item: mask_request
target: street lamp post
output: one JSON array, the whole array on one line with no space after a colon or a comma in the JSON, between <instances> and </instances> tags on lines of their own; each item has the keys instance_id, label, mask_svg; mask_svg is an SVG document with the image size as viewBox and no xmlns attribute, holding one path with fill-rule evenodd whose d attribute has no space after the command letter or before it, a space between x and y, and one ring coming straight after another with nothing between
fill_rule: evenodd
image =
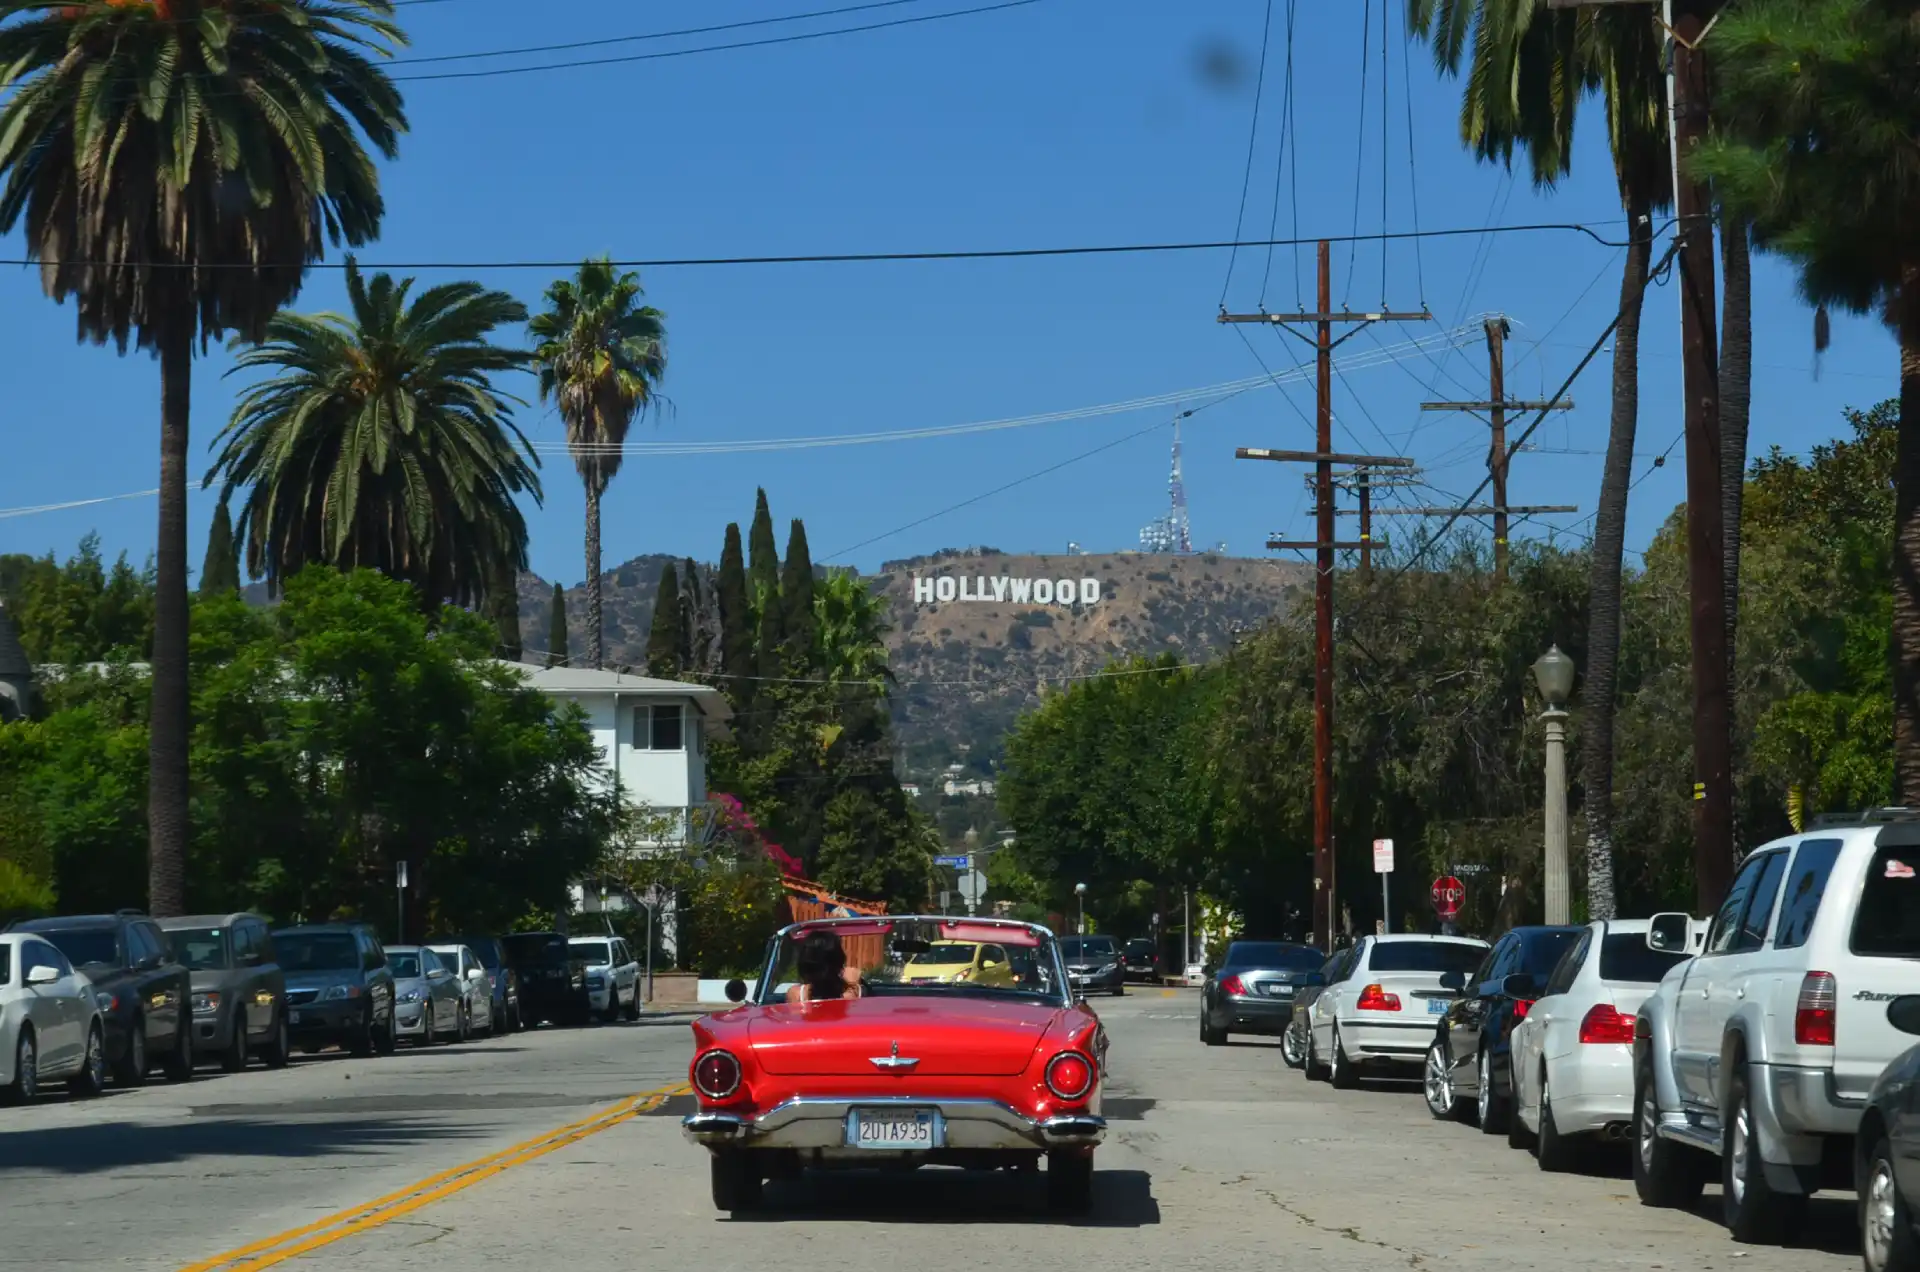
<instances>
[{"instance_id":1,"label":"street lamp post","mask_svg":"<svg viewBox=\"0 0 1920 1272\"><path fill-rule=\"evenodd\" d=\"M1565 924L1571 921L1568 849L1569 832L1565 748L1567 713L1564 709L1574 687L1575 663L1554 645L1533 665L1533 672L1546 708L1541 715L1546 737L1544 823L1544 917L1546 924Z\"/></svg>"},{"instance_id":2,"label":"street lamp post","mask_svg":"<svg viewBox=\"0 0 1920 1272\"><path fill-rule=\"evenodd\" d=\"M1084 898L1088 887L1084 882L1075 884L1075 892L1078 903L1077 933L1084 935L1085 931L1085 919Z\"/></svg>"}]
</instances>

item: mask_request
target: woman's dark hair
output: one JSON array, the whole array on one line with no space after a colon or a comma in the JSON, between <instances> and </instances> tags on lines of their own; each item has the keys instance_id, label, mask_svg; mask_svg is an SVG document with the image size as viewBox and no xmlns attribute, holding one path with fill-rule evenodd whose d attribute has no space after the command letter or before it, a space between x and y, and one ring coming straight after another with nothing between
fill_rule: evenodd
<instances>
[{"instance_id":1,"label":"woman's dark hair","mask_svg":"<svg viewBox=\"0 0 1920 1272\"><path fill-rule=\"evenodd\" d=\"M816 999L837 998L846 995L847 985L843 975L848 958L838 935L830 931L809 932L801 941L796 954L796 968L800 981L808 987L811 997Z\"/></svg>"}]
</instances>

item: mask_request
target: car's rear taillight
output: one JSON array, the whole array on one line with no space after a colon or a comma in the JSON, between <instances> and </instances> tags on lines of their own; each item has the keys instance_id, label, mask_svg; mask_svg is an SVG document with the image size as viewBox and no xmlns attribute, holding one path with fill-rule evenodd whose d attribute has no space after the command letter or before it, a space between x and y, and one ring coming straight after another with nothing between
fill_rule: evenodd
<instances>
[{"instance_id":1,"label":"car's rear taillight","mask_svg":"<svg viewBox=\"0 0 1920 1272\"><path fill-rule=\"evenodd\" d=\"M727 1051L716 1049L704 1053L696 1059L692 1070L693 1084L700 1094L710 1099L725 1099L738 1090L741 1078L741 1068L737 1059Z\"/></svg>"},{"instance_id":2,"label":"car's rear taillight","mask_svg":"<svg viewBox=\"0 0 1920 1272\"><path fill-rule=\"evenodd\" d=\"M1226 976L1221 983L1222 991L1230 995L1243 996L1247 993L1244 983L1237 974Z\"/></svg>"},{"instance_id":3,"label":"car's rear taillight","mask_svg":"<svg viewBox=\"0 0 1920 1272\"><path fill-rule=\"evenodd\" d=\"M1362 991L1357 1002L1357 1009L1365 1011L1398 1011L1402 1009L1399 995L1386 992L1380 984L1369 984Z\"/></svg>"},{"instance_id":4,"label":"car's rear taillight","mask_svg":"<svg viewBox=\"0 0 1920 1272\"><path fill-rule=\"evenodd\" d=\"M1800 1045L1829 1047L1835 1045L1835 1026L1837 999L1837 982L1832 973L1812 970L1804 975L1798 997L1795 1020L1795 1042Z\"/></svg>"},{"instance_id":5,"label":"car's rear taillight","mask_svg":"<svg viewBox=\"0 0 1920 1272\"><path fill-rule=\"evenodd\" d=\"M1526 1017L1535 1000L1514 999L1511 1020L1515 1024Z\"/></svg>"},{"instance_id":6,"label":"car's rear taillight","mask_svg":"<svg viewBox=\"0 0 1920 1272\"><path fill-rule=\"evenodd\" d=\"M1635 1018L1620 1014L1612 1004L1600 1003L1593 1006L1581 1021L1577 1040L1583 1044L1633 1043Z\"/></svg>"},{"instance_id":7,"label":"car's rear taillight","mask_svg":"<svg viewBox=\"0 0 1920 1272\"><path fill-rule=\"evenodd\" d=\"M1094 1078L1094 1067L1086 1057L1076 1052L1063 1052L1050 1061L1045 1072L1045 1080L1048 1087L1057 1097L1070 1100L1084 1096L1092 1086Z\"/></svg>"}]
</instances>

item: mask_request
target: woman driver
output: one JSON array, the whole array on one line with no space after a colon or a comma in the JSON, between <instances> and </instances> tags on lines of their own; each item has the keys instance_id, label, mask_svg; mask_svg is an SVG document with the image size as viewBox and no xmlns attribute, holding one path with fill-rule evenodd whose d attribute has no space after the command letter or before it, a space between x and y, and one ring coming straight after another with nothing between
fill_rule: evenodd
<instances>
[{"instance_id":1,"label":"woman driver","mask_svg":"<svg viewBox=\"0 0 1920 1272\"><path fill-rule=\"evenodd\" d=\"M796 953L797 983L786 992L787 1002L802 1004L815 1001L860 997L861 993L859 970L848 965L846 953L838 935L827 930L808 933L801 941Z\"/></svg>"}]
</instances>

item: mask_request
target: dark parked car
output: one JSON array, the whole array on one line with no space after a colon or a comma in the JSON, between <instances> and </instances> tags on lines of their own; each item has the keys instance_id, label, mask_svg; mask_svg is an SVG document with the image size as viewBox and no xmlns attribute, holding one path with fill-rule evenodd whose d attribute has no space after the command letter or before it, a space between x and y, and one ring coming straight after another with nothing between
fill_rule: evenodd
<instances>
[{"instance_id":1,"label":"dark parked car","mask_svg":"<svg viewBox=\"0 0 1920 1272\"><path fill-rule=\"evenodd\" d=\"M510 966L503 942L495 936L468 935L447 938L429 944L463 944L469 947L487 970L491 980L494 1033L517 1031L523 1027L518 973Z\"/></svg>"},{"instance_id":2,"label":"dark parked car","mask_svg":"<svg viewBox=\"0 0 1920 1272\"><path fill-rule=\"evenodd\" d=\"M240 1071L256 1053L271 1068L285 1067L291 1055L284 974L278 964L266 921L252 914L173 917L161 921L175 958L190 971L194 1043L197 1054L217 1054L226 1071Z\"/></svg>"},{"instance_id":3,"label":"dark parked car","mask_svg":"<svg viewBox=\"0 0 1920 1272\"><path fill-rule=\"evenodd\" d=\"M1512 1029L1544 991L1549 976L1567 950L1587 931L1584 926L1516 926L1494 943L1471 974L1449 972L1438 978L1441 987L1457 995L1438 1025L1425 1065L1424 1092L1431 1113L1440 1118L1475 1121L1487 1135L1506 1132L1512 1098L1509 1055Z\"/></svg>"},{"instance_id":4,"label":"dark parked car","mask_svg":"<svg viewBox=\"0 0 1920 1272\"><path fill-rule=\"evenodd\" d=\"M272 940L285 976L289 1025L294 1043L310 1054L335 1044L357 1056L394 1051L395 987L383 947L372 928L364 924L340 923L294 927L273 932Z\"/></svg>"},{"instance_id":5,"label":"dark parked car","mask_svg":"<svg viewBox=\"0 0 1920 1272\"><path fill-rule=\"evenodd\" d=\"M1315 947L1274 941L1242 940L1230 942L1218 967L1208 969L1201 1003L1200 1038L1207 1046L1224 1043L1232 1032L1284 1035L1291 1021L1295 988L1302 979L1319 971L1327 957Z\"/></svg>"},{"instance_id":6,"label":"dark parked car","mask_svg":"<svg viewBox=\"0 0 1920 1272\"><path fill-rule=\"evenodd\" d=\"M1331 985L1344 980L1351 970L1359 949L1350 946L1326 957L1317 971L1295 977L1289 1022L1283 1034L1281 1047L1283 1061L1290 1069L1305 1070L1309 1058L1312 1009L1317 998Z\"/></svg>"},{"instance_id":7,"label":"dark parked car","mask_svg":"<svg viewBox=\"0 0 1920 1272\"><path fill-rule=\"evenodd\" d=\"M1895 1058L1876 1080L1856 1138L1856 1176L1862 1232L1863 1263L1868 1272L1909 1272L1920 1267L1920 1044ZM1920 1034L1920 995L1902 995L1886 1005L1888 1022L1905 1034Z\"/></svg>"},{"instance_id":8,"label":"dark parked car","mask_svg":"<svg viewBox=\"0 0 1920 1272\"><path fill-rule=\"evenodd\" d=\"M1126 942L1122 952L1123 971L1126 977L1151 983L1160 977L1161 958L1153 940L1144 938L1137 938Z\"/></svg>"},{"instance_id":9,"label":"dark parked car","mask_svg":"<svg viewBox=\"0 0 1920 1272\"><path fill-rule=\"evenodd\" d=\"M194 1061L192 1031L188 1025L191 988L188 970L173 958L168 940L154 920L134 911L108 915L45 918L18 923L14 928L42 935L92 981L106 1027L107 1062L118 1085L139 1085L145 1081L152 1058L159 1056L168 1080L185 1081L192 1077Z\"/></svg>"},{"instance_id":10,"label":"dark parked car","mask_svg":"<svg viewBox=\"0 0 1920 1272\"><path fill-rule=\"evenodd\" d=\"M1125 974L1117 941L1113 936L1091 935L1062 937L1058 943L1060 953L1067 965L1071 989L1078 994L1105 992L1117 996L1124 995Z\"/></svg>"},{"instance_id":11,"label":"dark parked car","mask_svg":"<svg viewBox=\"0 0 1920 1272\"><path fill-rule=\"evenodd\" d=\"M543 1022L584 1027L591 1018L591 1002L585 960L575 955L566 936L556 932L515 933L504 938L507 962L518 978L523 1023L532 1026Z\"/></svg>"}]
</instances>

